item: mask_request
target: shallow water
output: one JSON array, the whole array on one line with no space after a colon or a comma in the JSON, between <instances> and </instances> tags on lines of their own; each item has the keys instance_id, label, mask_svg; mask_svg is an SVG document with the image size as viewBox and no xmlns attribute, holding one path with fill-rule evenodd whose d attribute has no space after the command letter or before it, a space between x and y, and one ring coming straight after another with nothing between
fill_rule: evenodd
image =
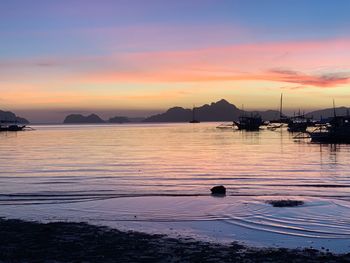
<instances>
[{"instance_id":1,"label":"shallow water","mask_svg":"<svg viewBox=\"0 0 350 263\"><path fill-rule=\"evenodd\" d=\"M245 132L217 129L215 123L194 124L159 124L55 126L36 126L36 131L13 133L0 133L0 216L47 220L53 219L84 220L111 225L116 221L126 227L145 226L151 222L149 229L173 228L178 232L195 232L199 235L232 240L237 239L256 244L274 245L273 236L295 238L284 240L280 245L308 243L310 239L327 241L330 248L341 242L341 251L347 251L350 231L350 145L325 145L313 144L306 140L296 140L285 130L271 131ZM305 201L305 206L293 208L273 208L264 201L279 198L301 199ZM208 197L209 189L216 184L224 184L228 189L228 198ZM226 229L220 233L208 230L219 222L218 229ZM247 228L251 232L251 238L245 238ZM305 240L296 242L301 238Z\"/></svg>"}]
</instances>

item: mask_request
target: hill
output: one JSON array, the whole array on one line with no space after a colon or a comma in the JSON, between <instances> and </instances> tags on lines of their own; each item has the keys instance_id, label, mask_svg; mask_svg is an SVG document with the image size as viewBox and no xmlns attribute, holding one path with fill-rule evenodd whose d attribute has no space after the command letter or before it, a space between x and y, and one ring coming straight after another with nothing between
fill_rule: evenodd
<instances>
[{"instance_id":1,"label":"hill","mask_svg":"<svg viewBox=\"0 0 350 263\"><path fill-rule=\"evenodd\" d=\"M306 115L306 116L311 117L316 120L324 119L335 116L334 115L334 109L332 108L326 108L328 109L318 110L314 111L307 114ZM346 115L350 113L350 108L344 107L337 107L336 109L335 107L336 113L339 116Z\"/></svg>"},{"instance_id":2,"label":"hill","mask_svg":"<svg viewBox=\"0 0 350 263\"><path fill-rule=\"evenodd\" d=\"M65 118L63 123L68 124L78 124L97 123L104 123L105 121L101 119L98 115L94 114L88 115L89 116L84 116L80 114L70 114Z\"/></svg>"},{"instance_id":3,"label":"hill","mask_svg":"<svg viewBox=\"0 0 350 263\"><path fill-rule=\"evenodd\" d=\"M13 112L8 111L4 111L0 110L0 121L2 121L7 122L5 121L13 122L17 122L23 124L27 124L30 122L26 119L21 117L16 116Z\"/></svg>"}]
</instances>

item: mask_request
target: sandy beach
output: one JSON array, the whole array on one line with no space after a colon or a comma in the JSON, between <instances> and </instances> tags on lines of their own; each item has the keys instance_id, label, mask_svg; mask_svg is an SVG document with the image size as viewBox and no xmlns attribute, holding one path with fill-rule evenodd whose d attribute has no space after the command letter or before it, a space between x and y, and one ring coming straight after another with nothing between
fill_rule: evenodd
<instances>
[{"instance_id":1,"label":"sandy beach","mask_svg":"<svg viewBox=\"0 0 350 263\"><path fill-rule=\"evenodd\" d=\"M0 219L0 262L322 262L350 262L350 254L337 255L327 252L322 252L312 249L279 249L273 248L262 249L247 247L234 242L228 245L196 241L192 239L177 239L159 235L152 235L135 232L123 232L112 228L94 226L84 223L55 222L46 224L42 223Z\"/></svg>"}]
</instances>

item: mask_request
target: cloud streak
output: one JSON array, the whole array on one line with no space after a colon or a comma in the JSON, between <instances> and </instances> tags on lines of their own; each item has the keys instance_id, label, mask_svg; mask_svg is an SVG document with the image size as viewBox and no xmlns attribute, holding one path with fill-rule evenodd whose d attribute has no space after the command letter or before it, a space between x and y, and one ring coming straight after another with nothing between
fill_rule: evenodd
<instances>
[{"instance_id":1,"label":"cloud streak","mask_svg":"<svg viewBox=\"0 0 350 263\"><path fill-rule=\"evenodd\" d=\"M347 84L350 79L350 72L346 73L342 72L343 73L327 73L320 75L312 75L292 70L287 70L275 69L268 72L271 73L270 77L267 77L268 80L279 81L284 82L304 85L308 86L323 87L333 87L338 85ZM298 86L299 89L304 86Z\"/></svg>"},{"instance_id":2,"label":"cloud streak","mask_svg":"<svg viewBox=\"0 0 350 263\"><path fill-rule=\"evenodd\" d=\"M340 39L329 41L297 42L238 45L181 51L124 53L116 55L107 59L109 67L91 72L87 75L81 75L80 80L88 82L106 83L133 82L137 83L148 82L192 82L215 81L238 81L245 80L260 81L258 80L292 83L306 86L323 87L330 87L348 83L349 76L347 72L350 68L350 39Z\"/></svg>"},{"instance_id":3,"label":"cloud streak","mask_svg":"<svg viewBox=\"0 0 350 263\"><path fill-rule=\"evenodd\" d=\"M10 79L19 76L24 76L28 84L35 84L40 79L46 78L47 83L51 82L62 85L113 85L125 83L135 83L139 84L160 83L205 82L242 81L264 81L290 83L305 88L310 86L324 88L334 87L347 84L350 76L350 39L336 39L332 40L287 42L278 43L246 44L232 45L198 49L144 52L120 52L103 56L49 57L18 60L10 60L0 62L1 71L0 76L3 80Z\"/></svg>"}]
</instances>

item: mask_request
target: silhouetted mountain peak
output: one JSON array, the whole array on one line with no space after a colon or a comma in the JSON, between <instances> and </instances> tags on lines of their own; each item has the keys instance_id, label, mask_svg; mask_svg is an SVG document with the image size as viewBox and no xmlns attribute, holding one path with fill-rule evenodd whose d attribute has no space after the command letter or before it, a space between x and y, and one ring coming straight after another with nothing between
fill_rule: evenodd
<instances>
[{"instance_id":1,"label":"silhouetted mountain peak","mask_svg":"<svg viewBox=\"0 0 350 263\"><path fill-rule=\"evenodd\" d=\"M230 109L228 108L233 109L238 109L235 105L230 103L226 100L224 99L222 99L216 102L211 103L209 107L218 108L224 109L222 108Z\"/></svg>"},{"instance_id":2,"label":"silhouetted mountain peak","mask_svg":"<svg viewBox=\"0 0 350 263\"><path fill-rule=\"evenodd\" d=\"M182 111L186 110L185 109L181 107L177 106L175 107L170 108L165 112L170 113Z\"/></svg>"},{"instance_id":3,"label":"silhouetted mountain peak","mask_svg":"<svg viewBox=\"0 0 350 263\"><path fill-rule=\"evenodd\" d=\"M211 105L220 105L225 106L223 105L228 106L234 106L234 105L229 103L227 100L223 99L220 100L216 102L211 103Z\"/></svg>"}]
</instances>

